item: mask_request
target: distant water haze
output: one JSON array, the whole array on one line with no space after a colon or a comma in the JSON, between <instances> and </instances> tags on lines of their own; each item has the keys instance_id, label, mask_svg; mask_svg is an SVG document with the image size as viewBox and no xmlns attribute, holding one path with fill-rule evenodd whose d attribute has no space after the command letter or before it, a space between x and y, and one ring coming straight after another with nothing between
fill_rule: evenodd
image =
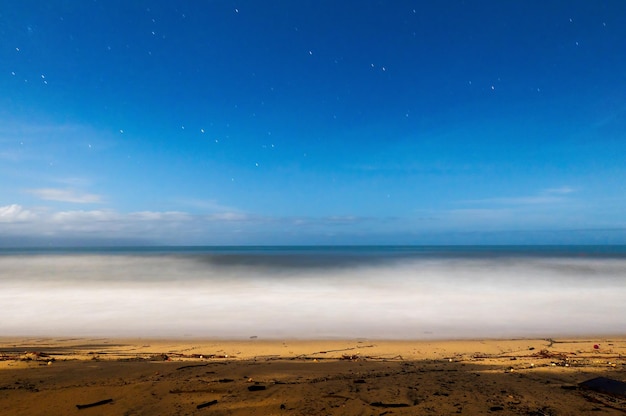
<instances>
[{"instance_id":1,"label":"distant water haze","mask_svg":"<svg viewBox=\"0 0 626 416\"><path fill-rule=\"evenodd\" d=\"M626 330L626 251L609 248L557 250L551 249L387 249L257 249L248 250L196 251L107 250L48 252L4 252L0 257L0 304L5 315L0 322L0 333L5 336L62 336L244 338L359 338L420 339L506 337L539 337L623 334Z\"/></svg>"}]
</instances>

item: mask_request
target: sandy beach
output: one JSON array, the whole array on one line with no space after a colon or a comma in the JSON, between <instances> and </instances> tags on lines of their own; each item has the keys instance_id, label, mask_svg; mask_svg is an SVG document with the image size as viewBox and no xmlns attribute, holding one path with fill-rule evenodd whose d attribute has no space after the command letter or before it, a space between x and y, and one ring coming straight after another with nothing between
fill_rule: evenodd
<instances>
[{"instance_id":1,"label":"sandy beach","mask_svg":"<svg viewBox=\"0 0 626 416\"><path fill-rule=\"evenodd\" d=\"M621 414L626 413L626 401L619 393L607 394L579 384L597 377L626 382L626 338L590 338L567 339L470 340L448 341L325 340L265 340L257 338L236 341L183 339L177 340L82 338L0 338L0 414L7 415L414 415L480 414L543 415Z\"/></svg>"}]
</instances>

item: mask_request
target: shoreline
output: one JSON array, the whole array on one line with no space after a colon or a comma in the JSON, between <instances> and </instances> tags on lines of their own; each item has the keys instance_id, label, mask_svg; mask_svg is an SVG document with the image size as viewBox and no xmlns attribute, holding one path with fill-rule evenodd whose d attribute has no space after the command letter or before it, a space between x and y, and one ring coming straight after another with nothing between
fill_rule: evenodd
<instances>
[{"instance_id":1,"label":"shoreline","mask_svg":"<svg viewBox=\"0 0 626 416\"><path fill-rule=\"evenodd\" d=\"M368 348L388 354L404 352L410 360L436 359L440 356L435 351L451 351L459 355L469 355L471 351L488 352L496 351L512 353L529 347L531 351L544 348L555 348L559 346L565 349L574 351L578 354L601 352L593 346L608 346L602 352L609 351L626 356L626 336L589 335L588 336L544 338L536 337L494 338L425 339L333 338L262 338L255 336L244 338L180 338L158 337L53 337L39 336L17 337L0 337L0 363L16 359L15 354L22 351L31 352L41 352L58 356L62 359L80 360L97 351L114 358L132 355L139 357L152 354L169 354L179 355L183 358L198 358L184 356L183 351L209 351L230 349L229 358L246 360L257 357L260 351L271 351L282 359L290 359L301 355L306 351L318 349L325 352ZM215 355L204 352L206 356Z\"/></svg>"},{"instance_id":2,"label":"shoreline","mask_svg":"<svg viewBox=\"0 0 626 416\"><path fill-rule=\"evenodd\" d=\"M600 411L604 414L622 414L626 409L626 400L583 389L579 384L599 376L626 383L626 336L604 337L581 336L576 338L439 340L378 340L374 339L316 340L288 339L206 340L137 338L29 337L0 337L0 413L20 415L71 414L80 410L82 414L120 415L127 414L222 414L226 415L367 414L483 414L572 415ZM76 407L97 403L92 410Z\"/></svg>"}]
</instances>

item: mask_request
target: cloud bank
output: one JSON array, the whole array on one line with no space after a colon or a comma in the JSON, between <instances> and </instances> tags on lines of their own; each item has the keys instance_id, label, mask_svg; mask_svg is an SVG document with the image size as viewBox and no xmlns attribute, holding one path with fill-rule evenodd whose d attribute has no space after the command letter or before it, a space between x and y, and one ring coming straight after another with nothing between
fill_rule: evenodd
<instances>
[{"instance_id":1,"label":"cloud bank","mask_svg":"<svg viewBox=\"0 0 626 416\"><path fill-rule=\"evenodd\" d=\"M590 215L588 208L572 197L574 188L562 187L547 189L529 195L485 198L458 202L457 206L435 210L416 210L413 215L384 217L351 215L305 216L288 216L276 217L251 214L210 201L195 201L187 206L202 207L205 213L191 213L183 210L119 212L113 209L55 209L51 207L26 207L19 204L0 206L0 247L63 245L230 245L403 244L626 244L626 224L613 221L607 222L596 216ZM41 199L75 203L74 207L103 200L100 196L66 189L43 188L31 191ZM607 212L608 216L619 217L616 213Z\"/></svg>"},{"instance_id":2,"label":"cloud bank","mask_svg":"<svg viewBox=\"0 0 626 416\"><path fill-rule=\"evenodd\" d=\"M140 211L124 213L108 209L84 210L54 210L50 208L27 208L18 204L0 206L0 247L12 247L156 245L294 245L416 244L626 244L626 227L618 228L585 227L566 222L559 228L548 228L544 225L551 220L551 214L542 215L526 212L526 218L520 217L520 212L508 209L464 209L430 212L428 216L382 218L349 216L305 217L272 217L256 216L239 212L222 212L203 214L193 214L181 211Z\"/></svg>"}]
</instances>

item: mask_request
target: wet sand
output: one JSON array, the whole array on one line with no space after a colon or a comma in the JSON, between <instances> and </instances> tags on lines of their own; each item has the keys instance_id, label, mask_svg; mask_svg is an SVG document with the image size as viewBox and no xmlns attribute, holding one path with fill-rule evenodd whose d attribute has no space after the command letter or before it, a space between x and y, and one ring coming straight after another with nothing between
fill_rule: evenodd
<instances>
[{"instance_id":1,"label":"wet sand","mask_svg":"<svg viewBox=\"0 0 626 416\"><path fill-rule=\"evenodd\" d=\"M582 388L579 383L599 376L626 382L626 338L590 338L546 339L432 341L342 340L266 340L254 338L236 341L183 339L179 340L80 338L67 339L39 338L0 338L0 415L376 415L437 415L460 414L540 415L625 414L626 399Z\"/></svg>"}]
</instances>

